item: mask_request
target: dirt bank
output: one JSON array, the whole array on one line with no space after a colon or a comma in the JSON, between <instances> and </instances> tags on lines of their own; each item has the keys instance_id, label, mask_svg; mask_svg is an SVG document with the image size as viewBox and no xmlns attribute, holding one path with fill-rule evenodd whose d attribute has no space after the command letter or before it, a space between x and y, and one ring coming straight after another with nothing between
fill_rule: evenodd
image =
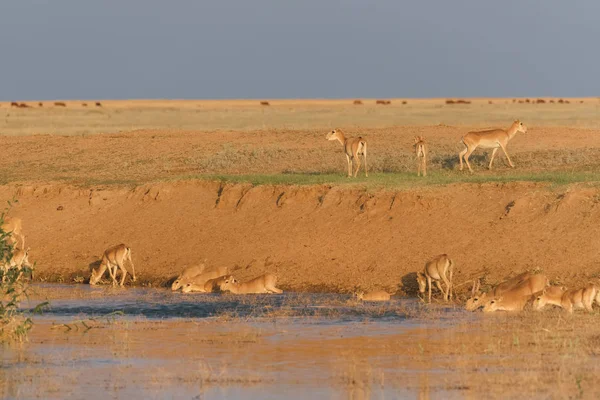
<instances>
[{"instance_id":1,"label":"dirt bank","mask_svg":"<svg viewBox=\"0 0 600 400\"><path fill-rule=\"evenodd\" d=\"M216 182L189 181L142 186L132 189L118 187L79 189L62 185L0 186L0 201L16 197L20 200L10 213L21 217L32 259L37 262L38 277L43 280L71 282L89 277L89 266L109 246L123 241L132 247L136 270L142 283L164 284L184 266L207 258L210 265L222 265L232 267L241 280L269 271L278 274L282 288L298 291L317 290L350 291L357 287L395 290L413 282L414 271L421 269L425 260L444 251L456 260L455 282L459 283L475 275L487 273L490 282L523 269L541 268L556 282L575 284L597 276L600 242L600 188L582 185L554 187L531 183L460 185L401 191L368 192L359 188L316 186L274 186L226 185Z\"/></svg>"}]
</instances>

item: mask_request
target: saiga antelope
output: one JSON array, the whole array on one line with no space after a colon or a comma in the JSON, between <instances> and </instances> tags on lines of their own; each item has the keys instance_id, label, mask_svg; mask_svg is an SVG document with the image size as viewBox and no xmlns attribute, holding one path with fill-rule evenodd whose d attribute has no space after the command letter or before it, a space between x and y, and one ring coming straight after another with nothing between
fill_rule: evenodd
<instances>
[{"instance_id":1,"label":"saiga antelope","mask_svg":"<svg viewBox=\"0 0 600 400\"><path fill-rule=\"evenodd\" d=\"M185 279L181 281L182 292L187 293L193 291L204 291L204 286L207 281L220 277L227 275L230 268L221 266L209 271L206 271L198 275Z\"/></svg>"},{"instance_id":2,"label":"saiga antelope","mask_svg":"<svg viewBox=\"0 0 600 400\"><path fill-rule=\"evenodd\" d=\"M493 149L488 169L492 169L492 165L498 148L501 148L507 159L510 167L514 168L514 165L510 159L506 149L508 142L515 136L517 132L527 133L527 128L520 120L515 120L508 130L496 129L481 131L473 131L468 133L462 137L462 142L465 147L459 154L460 170L463 171L463 156L471 174L473 171L468 160L470 156L477 147L488 149Z\"/></svg>"},{"instance_id":3,"label":"saiga antelope","mask_svg":"<svg viewBox=\"0 0 600 400\"><path fill-rule=\"evenodd\" d=\"M229 291L234 294L283 293L283 291L276 287L277 279L275 275L267 273L244 283L239 283L232 277L231 277L220 284L220 291Z\"/></svg>"},{"instance_id":4,"label":"saiga antelope","mask_svg":"<svg viewBox=\"0 0 600 400\"><path fill-rule=\"evenodd\" d=\"M473 284L471 297L467 300L465 308L469 311L473 311L484 305L489 299L500 295L508 291L520 283L530 278L532 274L528 272L524 272L512 278L505 280L492 289L492 291L487 293L482 293L480 290L480 281L478 278Z\"/></svg>"},{"instance_id":5,"label":"saiga antelope","mask_svg":"<svg viewBox=\"0 0 600 400\"><path fill-rule=\"evenodd\" d=\"M549 282L545 275L541 274L536 274L522 281L511 289L498 296L495 296L486 303L483 309L484 312L505 311L521 311L529 300L533 300L531 296L543 290L548 286Z\"/></svg>"},{"instance_id":6,"label":"saiga antelope","mask_svg":"<svg viewBox=\"0 0 600 400\"><path fill-rule=\"evenodd\" d=\"M351 138L346 138L342 131L339 129L335 129L326 135L326 139L330 141L337 140L343 145L348 165L348 177L353 177L353 170L354 162L356 162L356 169L354 172L354 177L356 177L361 164L359 156L363 154L364 162L365 176L368 177L367 156L367 141L361 137Z\"/></svg>"},{"instance_id":7,"label":"saiga antelope","mask_svg":"<svg viewBox=\"0 0 600 400\"><path fill-rule=\"evenodd\" d=\"M121 269L122 277L119 285L123 286L127 275L127 271L124 265L125 261L129 261L132 268L132 278L135 283L136 279L135 270L131 257L131 249L124 244L120 244L107 249L103 254L101 262L98 268L93 270L89 281L90 285L95 285L102 277L107 269L112 279L113 285L117 285L116 275L119 268Z\"/></svg>"},{"instance_id":8,"label":"saiga antelope","mask_svg":"<svg viewBox=\"0 0 600 400\"><path fill-rule=\"evenodd\" d=\"M8 261L4 263L3 270L3 275L2 282L4 282L10 269L16 269L19 273L15 281L19 280L23 273L23 267L31 269L33 267L29 262L28 257L30 248L25 249L27 250L19 249L12 252L12 258ZM33 280L33 270L31 270L31 277Z\"/></svg>"},{"instance_id":9,"label":"saiga antelope","mask_svg":"<svg viewBox=\"0 0 600 400\"><path fill-rule=\"evenodd\" d=\"M172 290L175 291L182 287L189 279L199 275L204 272L205 268L205 264L206 260L204 262L198 265L193 266L189 266L183 269L181 273L175 280L172 284Z\"/></svg>"},{"instance_id":10,"label":"saiga antelope","mask_svg":"<svg viewBox=\"0 0 600 400\"><path fill-rule=\"evenodd\" d=\"M232 275L224 275L216 278L210 279L202 284L198 284L191 282L187 283L182 289L182 293L198 292L207 293L211 293L216 291L220 291L221 286L227 281L231 279L234 283L238 283Z\"/></svg>"},{"instance_id":11,"label":"saiga antelope","mask_svg":"<svg viewBox=\"0 0 600 400\"><path fill-rule=\"evenodd\" d=\"M368 292L366 293L362 291L356 292L355 295L358 301L389 301L391 297L391 295L387 292L381 290L377 290L377 291Z\"/></svg>"},{"instance_id":12,"label":"saiga antelope","mask_svg":"<svg viewBox=\"0 0 600 400\"><path fill-rule=\"evenodd\" d=\"M452 280L454 264L452 260L445 253L437 256L425 264L424 272L417 272L417 280L420 293L424 293L427 287L429 288L428 296L429 302L431 302L432 286L432 281L435 281L438 288L444 296L444 300L447 301L452 298ZM445 282L446 290L442 288L441 281Z\"/></svg>"},{"instance_id":13,"label":"saiga antelope","mask_svg":"<svg viewBox=\"0 0 600 400\"><path fill-rule=\"evenodd\" d=\"M588 284L585 288L566 290L564 288L555 286L546 289L534 299L533 308L536 310L541 310L546 304L552 304L562 308L572 314L574 309L585 309L589 312L593 311L592 305L595 302L600 305L600 292L594 284Z\"/></svg>"},{"instance_id":14,"label":"saiga antelope","mask_svg":"<svg viewBox=\"0 0 600 400\"><path fill-rule=\"evenodd\" d=\"M427 145L425 139L421 136L415 136L414 139L415 143L414 144L415 153L417 158L418 166L418 176L420 176L422 171L424 178L427 174L426 169L427 166L426 162L427 156Z\"/></svg>"},{"instance_id":15,"label":"saiga antelope","mask_svg":"<svg viewBox=\"0 0 600 400\"><path fill-rule=\"evenodd\" d=\"M25 238L22 232L22 219L15 217L4 217L4 221L0 228L10 239L17 248L24 249L25 247Z\"/></svg>"}]
</instances>

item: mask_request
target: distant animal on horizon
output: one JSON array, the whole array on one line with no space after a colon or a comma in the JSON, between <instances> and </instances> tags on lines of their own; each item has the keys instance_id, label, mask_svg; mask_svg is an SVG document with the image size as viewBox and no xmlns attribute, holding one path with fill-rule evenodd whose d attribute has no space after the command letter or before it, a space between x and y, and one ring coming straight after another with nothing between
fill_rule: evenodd
<instances>
[{"instance_id":1,"label":"distant animal on horizon","mask_svg":"<svg viewBox=\"0 0 600 400\"><path fill-rule=\"evenodd\" d=\"M326 139L330 141L338 140L344 148L344 151L347 158L348 170L348 177L357 176L361 164L359 156L362 155L364 160L365 177L368 177L367 156L367 141L361 137L351 138L346 138L343 132L339 129L334 129L326 135ZM356 162L356 168L353 176L353 169Z\"/></svg>"},{"instance_id":2,"label":"distant animal on horizon","mask_svg":"<svg viewBox=\"0 0 600 400\"><path fill-rule=\"evenodd\" d=\"M479 131L472 131L463 136L461 140L465 147L459 154L460 170L463 171L463 157L470 172L473 173L469 160L470 155L479 147L486 149L493 149L488 169L492 170L492 165L498 149L501 148L505 155L511 168L514 168L514 165L510 159L506 149L508 142L515 136L517 132L527 133L527 128L520 120L515 120L508 130L498 129Z\"/></svg>"},{"instance_id":3,"label":"distant animal on horizon","mask_svg":"<svg viewBox=\"0 0 600 400\"><path fill-rule=\"evenodd\" d=\"M66 107L66 103L62 102L54 102L54 105L58 107Z\"/></svg>"}]
</instances>

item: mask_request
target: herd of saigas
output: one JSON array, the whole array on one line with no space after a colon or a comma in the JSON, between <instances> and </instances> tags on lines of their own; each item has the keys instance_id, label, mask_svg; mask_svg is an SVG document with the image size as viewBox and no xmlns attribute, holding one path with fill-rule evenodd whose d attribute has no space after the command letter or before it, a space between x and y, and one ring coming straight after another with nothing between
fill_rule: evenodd
<instances>
[{"instance_id":1,"label":"herd of saigas","mask_svg":"<svg viewBox=\"0 0 600 400\"><path fill-rule=\"evenodd\" d=\"M540 310L549 305L557 306L572 314L578 308L592 312L594 303L600 306L600 287L592 282L580 288L569 289L559 286L551 286L547 277L543 273L524 272L498 284L488 292L481 292L479 279L474 282L470 297L467 301L465 307L469 312L482 308L483 312L506 311L522 311L529 303L534 310ZM230 273L227 267L207 268L205 262L199 265L186 267L173 282L171 288L174 292L180 289L183 293L198 292L208 293L219 292L230 292L234 294L279 294L284 292L277 287L277 278L274 274L266 273L246 282L240 282ZM441 254L426 262L423 271L415 274L420 293L424 295L428 290L427 299L431 302L433 285L438 288L446 302L453 299L453 283L454 261L446 254ZM125 263L130 263L132 280L136 281L135 268L131 258L131 248L122 243L105 250L98 267L92 269L89 285L96 285L108 270L113 285L123 286L128 273ZM9 235L10 242L14 247L11 259L2 262L3 279L11 268L20 270L25 266L30 266L27 258L29 249L23 249L25 238L22 232L21 220L17 218L5 218L1 229ZM361 291L354 293L358 301L390 301L391 294L381 290L366 293ZM116 277L121 272L120 282Z\"/></svg>"},{"instance_id":2,"label":"herd of saigas","mask_svg":"<svg viewBox=\"0 0 600 400\"><path fill-rule=\"evenodd\" d=\"M497 153L498 149L502 150L511 168L515 167L507 151L507 146L510 140L513 139L518 132L527 133L527 127L519 120L514 120L507 130L499 128L479 131L471 131L465 134L461 139L464 148L459 154L459 170L462 171L464 167L463 159L469 169L470 173L474 172L469 162L469 158L474 151L478 148L486 150L490 149L492 150L488 169L492 170L493 163ZM367 140L361 136L357 137L348 137L339 129L334 129L326 134L327 141L337 141L342 145L346 158L348 170L348 177L357 177L361 164L361 156L362 156L365 174L368 178L367 155ZM413 150L417 160L417 175L427 177L427 158L429 146L423 136L414 136Z\"/></svg>"},{"instance_id":3,"label":"herd of saigas","mask_svg":"<svg viewBox=\"0 0 600 400\"><path fill-rule=\"evenodd\" d=\"M282 289L276 288L277 277L271 273L264 274L249 281L241 283L236 280L226 267L207 268L205 262L198 265L186 267L172 283L171 288L174 292L180 289L183 293L196 292L210 293L215 292L229 292L237 294L283 293ZM92 269L89 285L96 285L102 278L106 271L108 271L113 285L123 286L128 272L125 264L129 261L132 271L132 281L136 282L136 277L134 265L131 259L131 249L124 244L120 244L109 248L104 252L99 266ZM121 281L117 281L117 274L121 270Z\"/></svg>"},{"instance_id":4,"label":"herd of saigas","mask_svg":"<svg viewBox=\"0 0 600 400\"><path fill-rule=\"evenodd\" d=\"M522 311L528 303L535 310L540 310L549 305L558 306L570 313L578 309L591 311L594 303L600 305L600 289L595 284L591 283L581 288L573 289L550 285L548 278L542 273L524 272L498 284L488 292L481 292L479 279L474 282L470 297L467 301L465 307L469 312L482 308L483 312L506 311ZM235 294L279 294L284 292L277 287L277 277L273 274L267 273L245 282L240 282L232 275L227 267L219 267L207 268L205 263L184 268L171 285L172 291L180 290L184 293L197 292L205 293L228 292ZM431 302L433 285L438 288L446 302L451 301L453 296L453 283L454 261L446 254L441 254L426 262L422 272L417 272L416 278L420 293L424 295L428 291L427 300ZM128 272L125 266L126 260L131 264L133 281L137 280L131 256L131 249L123 244L108 248L104 253L99 266L93 269L89 283L96 285L108 270L113 285L123 285ZM366 293L361 291L354 294L358 301L389 301L392 295L386 291L378 290ZM119 283L117 276L120 269L122 275Z\"/></svg>"},{"instance_id":5,"label":"herd of saigas","mask_svg":"<svg viewBox=\"0 0 600 400\"><path fill-rule=\"evenodd\" d=\"M557 306L572 314L576 309L583 309L591 312L594 303L600 306L600 288L595 283L589 283L581 288L570 289L560 286L551 286L547 277L543 273L524 272L498 284L488 292L480 292L480 281L476 280L473 285L470 298L466 302L465 308L469 311L475 311L481 308L483 312L506 311L521 312L529 303L533 310L538 311L549 305ZM432 286L434 282L442 294L445 301L451 300L453 287L452 276L454 263L446 254L442 254L427 262L423 271L417 273L417 281L420 293L424 294L429 287L429 302L431 302L431 295Z\"/></svg>"},{"instance_id":6,"label":"herd of saigas","mask_svg":"<svg viewBox=\"0 0 600 400\"><path fill-rule=\"evenodd\" d=\"M465 307L469 312L482 308L483 312L506 311L522 311L529 303L534 310L540 310L549 305L557 306L572 314L578 308L592 312L594 303L600 306L600 289L598 285L590 283L580 288L570 289L559 286L551 286L547 277L543 273L524 272L498 284L488 292L481 292L479 279L474 282L470 297L467 301ZM195 266L186 267L172 283L171 288L174 292L180 289L183 293L198 292L208 293L219 292L230 292L234 294L279 294L284 292L277 287L277 278L274 274L266 273L246 282L240 282L230 273L227 267L207 268L205 262ZM453 283L454 261L446 254L441 254L426 262L423 271L415 274L420 293L424 295L428 290L427 299L431 302L433 285L437 286L445 301L451 301L453 296ZM125 263L130 263L132 280L136 281L135 268L131 258L131 249L123 243L105 250L98 267L92 269L89 285L96 285L108 270L113 285L123 286L128 273ZM1 228L6 232L9 232L15 247L11 260L5 261L2 266L5 274L9 268L21 269L23 265L29 265L27 258L28 250L24 250L24 236L21 230L21 221L17 218L7 218ZM361 291L354 293L358 301L389 301L392 295L382 289L366 293ZM116 277L121 272L120 282Z\"/></svg>"},{"instance_id":7,"label":"herd of saigas","mask_svg":"<svg viewBox=\"0 0 600 400\"><path fill-rule=\"evenodd\" d=\"M503 311L521 311L530 302L535 310L539 310L548 305L554 305L562 308L571 313L576 309L592 310L594 302L600 305L600 290L595 284L591 283L581 288L568 290L564 287L550 286L547 277L540 273L524 272L499 284L487 293L481 293L479 280L474 282L471 295L466 304L466 309L472 311L482 308L484 312ZM246 282L240 282L224 267L208 268L203 264L185 268L172 284L172 291L180 290L184 293L195 292L229 292L237 294L266 293L283 293L277 286L277 276L267 273ZM508 142L519 132L527 133L527 128L520 120L515 120L507 130L499 129L469 132L460 138L465 148L459 154L460 170L463 170L463 160L472 173L468 158L476 148L493 149L488 169L491 169L497 150L501 149L505 155L510 166L514 167L506 149ZM453 278L454 262L445 254L441 254L426 263L423 271L416 274L420 293L424 294L428 290L427 299L431 303L433 284L440 290L446 302L453 298ZM92 286L97 284L107 270L113 284L123 286L128 273L124 263L130 262L132 281L136 281L135 269L131 257L131 249L124 244L119 244L108 249L104 252L98 268L93 268L89 282ZM339 142L343 146L347 161L349 177L356 177L361 165L360 155L362 157L366 176L368 176L367 159L367 142L363 137L349 138L340 129L334 129L325 136L327 140ZM20 218L6 218L2 226L2 231L9 233L15 250L10 260L5 260L1 265L4 277L10 269L19 269L30 264L27 258L29 249L25 249ZM418 175L426 176L428 145L423 137L415 136L413 146L418 162ZM367 293L361 292L354 293L358 301L389 301L391 294L380 290ZM120 282L116 279L118 272L122 272Z\"/></svg>"}]
</instances>

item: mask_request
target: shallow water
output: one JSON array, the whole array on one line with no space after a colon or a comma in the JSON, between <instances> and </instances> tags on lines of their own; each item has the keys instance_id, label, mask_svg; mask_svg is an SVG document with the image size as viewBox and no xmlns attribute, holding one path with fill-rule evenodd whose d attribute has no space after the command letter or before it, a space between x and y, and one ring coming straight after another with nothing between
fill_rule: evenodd
<instances>
[{"instance_id":1,"label":"shallow water","mask_svg":"<svg viewBox=\"0 0 600 400\"><path fill-rule=\"evenodd\" d=\"M84 285L34 285L32 299L23 306L31 307L47 297L52 305L36 321L28 343L20 347L5 347L2 356L0 395L5 398L225 398L273 399L338 398L385 398L414 397L422 390L417 370L398 366L403 363L401 354L365 353L364 349L378 340L386 341L394 335L423 335L418 329L430 325L441 326L453 324L456 312L448 308L439 308L439 318L427 321L414 318L421 305L413 299L394 300L383 304L356 303L350 296L334 294L232 295L175 293L164 289L91 287ZM437 390L445 398L460 397L460 391ZM411 377L417 384L411 387L401 382ZM389 378L400 373L403 377L395 382Z\"/></svg>"},{"instance_id":2,"label":"shallow water","mask_svg":"<svg viewBox=\"0 0 600 400\"><path fill-rule=\"evenodd\" d=\"M398 310L403 309L414 309L418 306L415 299L394 300L383 303L364 303L357 307L357 303L351 295L318 293L285 293L281 295L243 295L194 293L186 294L165 289L139 288L127 289L97 286L81 285L75 287L68 285L39 284L32 287L34 295L31 300L23 303L23 308L30 308L39 303L38 299L52 290L50 304L43 315L50 318L80 315L95 317L121 311L125 317L144 317L150 319L191 318L210 318L228 313L239 318L262 317L285 312L288 316L305 317L326 316L337 322L362 320L366 318L372 319L391 320L404 319L405 315Z\"/></svg>"}]
</instances>

